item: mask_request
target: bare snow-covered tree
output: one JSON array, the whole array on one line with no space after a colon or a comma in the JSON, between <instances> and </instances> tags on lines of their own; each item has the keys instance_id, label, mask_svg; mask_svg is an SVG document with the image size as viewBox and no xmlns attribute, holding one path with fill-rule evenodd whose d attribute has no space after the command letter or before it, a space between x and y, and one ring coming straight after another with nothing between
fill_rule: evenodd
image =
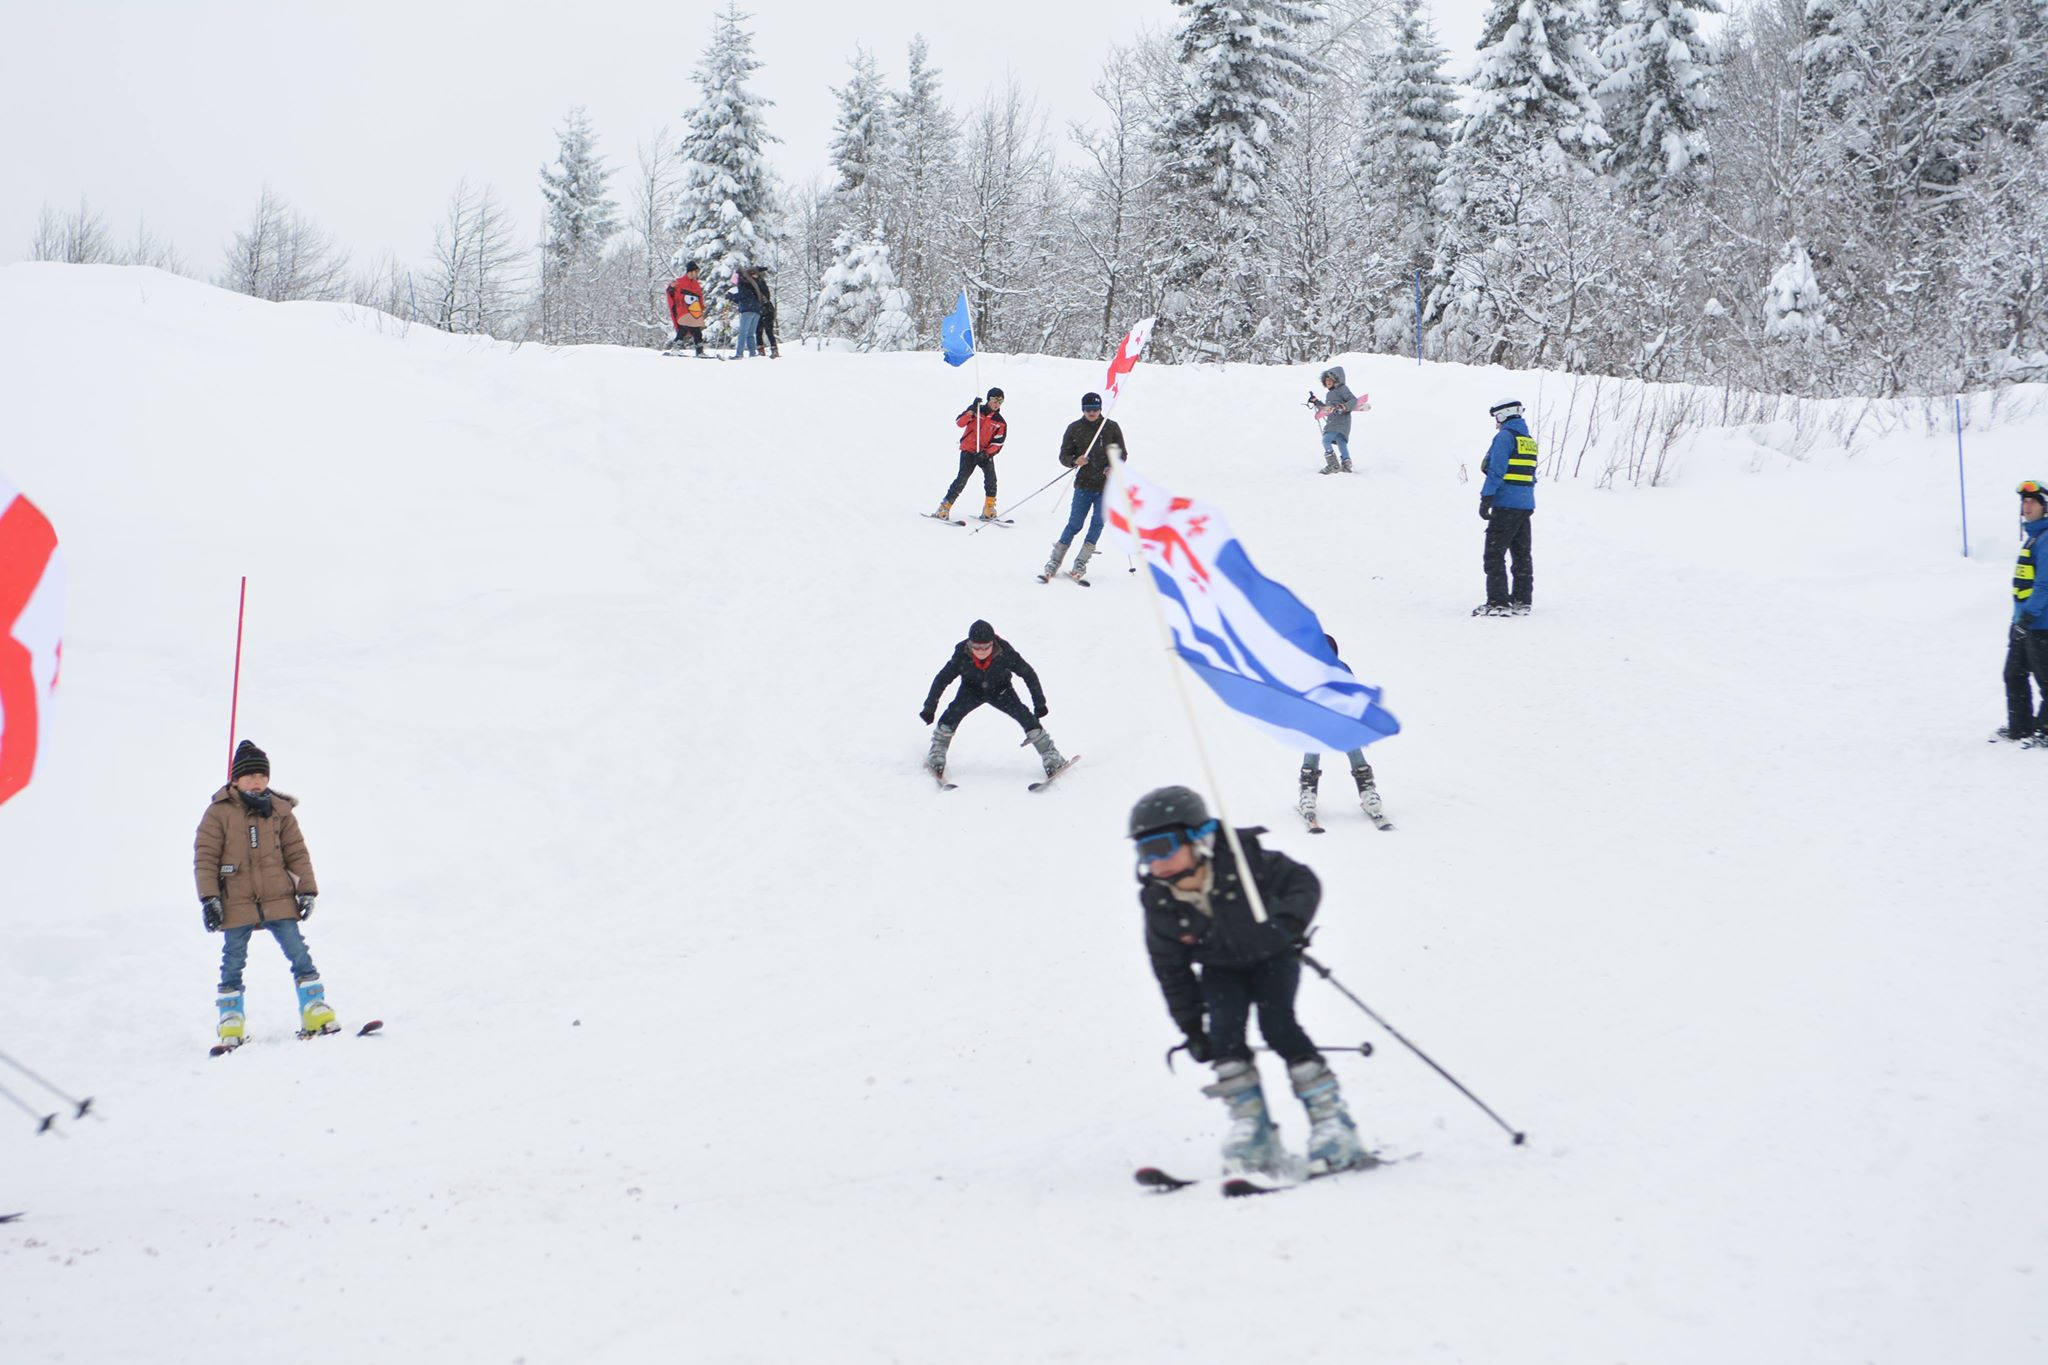
<instances>
[{"instance_id":1,"label":"bare snow-covered tree","mask_svg":"<svg viewBox=\"0 0 2048 1365\"><path fill-rule=\"evenodd\" d=\"M79 264L111 263L120 259L103 216L82 196L76 209L68 212L56 210L46 203L42 207L35 236L30 247L30 260Z\"/></svg>"},{"instance_id":2,"label":"bare snow-covered tree","mask_svg":"<svg viewBox=\"0 0 2048 1365\"><path fill-rule=\"evenodd\" d=\"M1013 78L990 94L969 120L959 253L976 325L977 344L987 350L1027 349L1038 331L1032 299L1046 284L1046 240L1055 227L1033 209L1044 204L1043 183L1054 167L1042 114Z\"/></svg>"},{"instance_id":3,"label":"bare snow-covered tree","mask_svg":"<svg viewBox=\"0 0 2048 1365\"><path fill-rule=\"evenodd\" d=\"M266 184L246 226L236 232L227 248L224 268L215 280L221 287L270 301L345 299L349 289L347 252L339 248L329 235L293 209Z\"/></svg>"},{"instance_id":4,"label":"bare snow-covered tree","mask_svg":"<svg viewBox=\"0 0 2048 1365\"><path fill-rule=\"evenodd\" d=\"M668 128L664 125L635 147L639 177L626 212L626 245L622 253L625 276L621 284L621 340L647 346L661 346L671 335L664 290L674 276L680 240L674 226L681 171L680 155Z\"/></svg>"},{"instance_id":5,"label":"bare snow-covered tree","mask_svg":"<svg viewBox=\"0 0 2048 1365\"><path fill-rule=\"evenodd\" d=\"M489 185L474 188L466 178L459 181L448 202L443 220L436 227L433 257L420 282L421 319L447 332L509 338L519 302L518 252L514 249L511 223Z\"/></svg>"},{"instance_id":6,"label":"bare snow-covered tree","mask_svg":"<svg viewBox=\"0 0 2048 1365\"><path fill-rule=\"evenodd\" d=\"M1147 210L1163 171L1147 142L1145 109L1126 71L1135 59L1131 49L1112 49L1091 89L1102 111L1099 127L1072 122L1068 135L1084 158L1075 175L1075 195L1068 214L1073 241L1081 250L1083 268L1101 302L1099 326L1094 335L1093 354L1107 358L1150 297L1144 283L1144 260L1157 249L1155 219Z\"/></svg>"}]
</instances>

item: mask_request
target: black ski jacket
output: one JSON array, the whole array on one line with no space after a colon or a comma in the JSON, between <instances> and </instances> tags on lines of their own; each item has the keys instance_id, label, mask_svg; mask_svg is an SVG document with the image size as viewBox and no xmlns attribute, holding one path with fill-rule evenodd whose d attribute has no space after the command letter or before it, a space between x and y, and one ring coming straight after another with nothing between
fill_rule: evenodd
<instances>
[{"instance_id":1,"label":"black ski jacket","mask_svg":"<svg viewBox=\"0 0 2048 1365\"><path fill-rule=\"evenodd\" d=\"M986 668L981 667L971 654L968 641L964 639L957 644L950 659L933 680L923 710L935 710L943 690L957 678L964 690L970 690L989 700L1011 691L1012 676L1021 678L1028 688L1034 708L1044 706L1044 695L1036 671L999 635Z\"/></svg>"},{"instance_id":2,"label":"black ski jacket","mask_svg":"<svg viewBox=\"0 0 2048 1365\"><path fill-rule=\"evenodd\" d=\"M1072 421L1064 431L1058 458L1063 466L1077 469L1075 487L1086 490L1101 490L1106 486L1109 461L1107 448L1112 445L1123 447L1123 436L1117 422L1105 417L1098 424L1083 417ZM1128 459L1128 448L1122 448L1121 459ZM1097 437L1098 426L1102 434Z\"/></svg>"},{"instance_id":3,"label":"black ski jacket","mask_svg":"<svg viewBox=\"0 0 2048 1365\"><path fill-rule=\"evenodd\" d=\"M1227 841L1218 836L1212 859L1211 917L1175 897L1164 883L1145 877L1139 895L1144 914L1146 947L1169 1012L1184 1033L1199 1036L1203 1026L1203 997L1193 966L1249 967L1293 951L1317 912L1321 883L1310 868L1279 852L1262 849L1255 837L1266 832L1262 826L1237 829L1269 918L1264 924L1254 918Z\"/></svg>"}]
</instances>

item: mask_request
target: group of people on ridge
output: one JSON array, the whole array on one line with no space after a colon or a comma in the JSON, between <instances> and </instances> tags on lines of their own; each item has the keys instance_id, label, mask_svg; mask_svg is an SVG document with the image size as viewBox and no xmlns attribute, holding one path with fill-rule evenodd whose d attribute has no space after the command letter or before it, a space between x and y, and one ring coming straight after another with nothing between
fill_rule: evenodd
<instances>
[{"instance_id":1,"label":"group of people on ridge","mask_svg":"<svg viewBox=\"0 0 2048 1365\"><path fill-rule=\"evenodd\" d=\"M735 314L735 359L765 355L779 359L779 345L775 331L776 307L762 266L755 264L738 267L732 275L727 296ZM669 283L666 292L669 314L676 333L667 350L674 351L690 346L698 358L706 355L702 338L708 321L705 288L698 276L699 262L687 261L684 272Z\"/></svg>"}]
</instances>

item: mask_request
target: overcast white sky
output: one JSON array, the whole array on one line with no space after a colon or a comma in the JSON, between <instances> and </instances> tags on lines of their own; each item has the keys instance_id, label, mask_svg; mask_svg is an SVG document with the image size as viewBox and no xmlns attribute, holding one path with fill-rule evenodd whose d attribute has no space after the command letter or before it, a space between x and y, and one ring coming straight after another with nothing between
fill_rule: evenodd
<instances>
[{"instance_id":1,"label":"overcast white sky","mask_svg":"<svg viewBox=\"0 0 2048 1365\"><path fill-rule=\"evenodd\" d=\"M210 277L230 233L249 213L265 181L367 263L387 250L410 262L425 257L445 201L460 177L489 183L538 236L538 169L555 155L555 129L570 106L586 105L617 187L633 179L634 146L664 124L679 134L710 20L725 0L345 0L329 5L256 0L0 0L0 262L25 258L42 204L70 207L85 195L126 242L139 215L172 239L191 267ZM1012 72L1059 126L1092 113L1089 88L1109 47L1173 24L1170 0L1021 0L1011 5L864 0L753 0L757 91L776 102L767 116L777 171L797 184L822 171L834 106L829 87L843 83L856 43L874 50L892 84L901 81L908 39L923 32L951 103L964 111ZM1439 35L1462 73L1478 35L1486 0L1434 0Z\"/></svg>"}]
</instances>

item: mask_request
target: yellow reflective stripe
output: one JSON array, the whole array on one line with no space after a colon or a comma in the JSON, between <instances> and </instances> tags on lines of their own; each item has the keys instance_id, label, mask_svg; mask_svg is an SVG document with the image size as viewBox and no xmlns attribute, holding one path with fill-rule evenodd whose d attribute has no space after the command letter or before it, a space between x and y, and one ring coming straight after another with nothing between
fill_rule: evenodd
<instances>
[{"instance_id":1,"label":"yellow reflective stripe","mask_svg":"<svg viewBox=\"0 0 2048 1365\"><path fill-rule=\"evenodd\" d=\"M2036 577L2034 565L2023 563L2016 568L2015 575L2016 580L2023 580L2032 581Z\"/></svg>"},{"instance_id":2,"label":"yellow reflective stripe","mask_svg":"<svg viewBox=\"0 0 2048 1365\"><path fill-rule=\"evenodd\" d=\"M2019 600L2024 600L2028 598L2032 595L2033 590L2029 588L2024 590L2016 589L2014 593L2015 598Z\"/></svg>"}]
</instances>

